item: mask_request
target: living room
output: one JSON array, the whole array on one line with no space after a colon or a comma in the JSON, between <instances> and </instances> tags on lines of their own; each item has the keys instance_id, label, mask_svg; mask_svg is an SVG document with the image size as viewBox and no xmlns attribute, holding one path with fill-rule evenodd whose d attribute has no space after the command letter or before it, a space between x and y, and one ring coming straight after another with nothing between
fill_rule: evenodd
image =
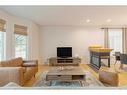
<instances>
[{"instance_id":1,"label":"living room","mask_svg":"<svg viewBox=\"0 0 127 95\"><path fill-rule=\"evenodd\" d=\"M1 65L0 70L0 86L6 88L14 87L17 88L25 87L36 88L36 87L43 88L50 88L54 89L59 88L85 88L89 87L93 88L100 87L98 88L115 87L126 87L127 83L127 69L126 65L127 63L126 58L127 48L126 39L127 35L126 26L126 20L127 12L126 14L127 7L123 6L0 6L0 61ZM124 55L124 57L120 56ZM123 63L122 58L124 61Z\"/></svg>"}]
</instances>

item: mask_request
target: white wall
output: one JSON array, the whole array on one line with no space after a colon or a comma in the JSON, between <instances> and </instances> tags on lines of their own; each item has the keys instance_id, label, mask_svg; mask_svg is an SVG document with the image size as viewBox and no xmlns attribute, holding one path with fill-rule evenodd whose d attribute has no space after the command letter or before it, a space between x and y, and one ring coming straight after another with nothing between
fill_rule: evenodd
<instances>
[{"instance_id":1,"label":"white wall","mask_svg":"<svg viewBox=\"0 0 127 95\"><path fill-rule=\"evenodd\" d=\"M56 54L56 47L61 47L68 46L72 47L73 51L73 56L75 56L77 55L82 58L82 63L89 63L89 54L88 47L91 45L100 44L98 45L103 45L103 33L99 27L98 28L94 27L83 27L67 26L56 26L52 27L50 26L48 27L44 26L46 27L41 27L41 35L40 33L41 39L40 38L41 42L41 50L40 54L42 58L44 64L47 60L47 58L54 57L58 56Z\"/></svg>"},{"instance_id":2,"label":"white wall","mask_svg":"<svg viewBox=\"0 0 127 95\"><path fill-rule=\"evenodd\" d=\"M13 34L14 30L14 24L16 24L23 25L28 27L28 35L29 33L28 42L28 59L38 59L39 57L39 40L40 42L39 37L40 39L39 35L40 31L39 33L39 26L34 23L31 21L21 18L11 15L1 10L0 11L0 19L3 19L7 22L6 27L6 59L9 59L14 57L14 32Z\"/></svg>"},{"instance_id":3,"label":"white wall","mask_svg":"<svg viewBox=\"0 0 127 95\"><path fill-rule=\"evenodd\" d=\"M42 63L45 63L49 57L55 57L56 55L56 47L60 47L69 46L73 48L73 56L78 55L80 56L78 57L82 57L82 63L89 63L89 53L88 48L90 45L97 44L103 45L103 33L99 28L93 27L84 27L66 26L45 26L40 28L40 27L31 21L27 20L22 18L16 17L0 10L0 18L6 20L7 24L6 33L6 54L7 58L5 59L9 59L14 57L14 32L14 24L17 24L27 26L29 30L28 48L29 48L29 59L42 59Z\"/></svg>"}]
</instances>

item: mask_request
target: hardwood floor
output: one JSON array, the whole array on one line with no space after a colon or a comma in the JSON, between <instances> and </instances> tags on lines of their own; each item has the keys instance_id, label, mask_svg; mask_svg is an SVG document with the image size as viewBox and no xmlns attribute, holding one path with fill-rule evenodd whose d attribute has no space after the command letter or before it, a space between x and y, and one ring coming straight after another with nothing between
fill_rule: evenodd
<instances>
[{"instance_id":1,"label":"hardwood floor","mask_svg":"<svg viewBox=\"0 0 127 95\"><path fill-rule=\"evenodd\" d=\"M118 71L119 79L119 84L120 88L122 86L127 86L127 70L126 71L124 70L120 70L119 68L120 64L117 64L114 68L114 64L112 64L111 67L112 69L116 69L117 73ZM33 78L24 85L24 87L31 87L39 78L41 73L45 71L46 71L51 68L50 66L46 65L39 65L38 69L39 67L38 73L37 73L35 78ZM98 73L93 70L89 65L85 64L80 64L80 68L81 67L85 70L91 72L98 80ZM123 66L126 68L127 69L127 66Z\"/></svg>"}]
</instances>

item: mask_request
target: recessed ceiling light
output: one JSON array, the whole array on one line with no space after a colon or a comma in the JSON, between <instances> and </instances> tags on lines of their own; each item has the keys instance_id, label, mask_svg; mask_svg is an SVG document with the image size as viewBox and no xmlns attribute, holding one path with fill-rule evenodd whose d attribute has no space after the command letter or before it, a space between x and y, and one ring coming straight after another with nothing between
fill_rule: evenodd
<instances>
[{"instance_id":1,"label":"recessed ceiling light","mask_svg":"<svg viewBox=\"0 0 127 95\"><path fill-rule=\"evenodd\" d=\"M87 19L86 22L88 23L92 20L89 19Z\"/></svg>"},{"instance_id":2,"label":"recessed ceiling light","mask_svg":"<svg viewBox=\"0 0 127 95\"><path fill-rule=\"evenodd\" d=\"M107 19L106 22L111 22L112 20L111 19Z\"/></svg>"}]
</instances>

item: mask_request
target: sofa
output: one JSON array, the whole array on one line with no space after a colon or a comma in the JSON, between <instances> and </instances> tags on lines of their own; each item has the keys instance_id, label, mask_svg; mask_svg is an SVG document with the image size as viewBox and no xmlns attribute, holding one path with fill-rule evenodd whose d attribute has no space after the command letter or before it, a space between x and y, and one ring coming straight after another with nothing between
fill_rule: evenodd
<instances>
[{"instance_id":1,"label":"sofa","mask_svg":"<svg viewBox=\"0 0 127 95\"><path fill-rule=\"evenodd\" d=\"M25 61L20 57L19 58L15 58L10 60L5 61L1 61L0 64L0 86L3 86L9 83L9 82L13 82L19 84L21 86L22 86L29 80L33 77L35 77L35 75L38 71L38 62L37 60Z\"/></svg>"}]
</instances>

